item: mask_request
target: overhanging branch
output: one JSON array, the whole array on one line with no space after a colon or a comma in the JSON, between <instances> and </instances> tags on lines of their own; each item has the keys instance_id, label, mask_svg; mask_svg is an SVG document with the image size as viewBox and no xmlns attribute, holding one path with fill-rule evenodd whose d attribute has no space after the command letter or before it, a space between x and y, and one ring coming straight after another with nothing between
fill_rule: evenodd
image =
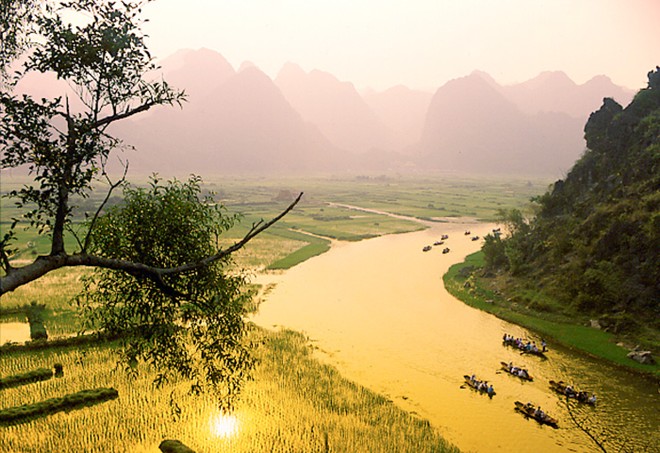
<instances>
[{"instance_id":1,"label":"overhanging branch","mask_svg":"<svg viewBox=\"0 0 660 453\"><path fill-rule=\"evenodd\" d=\"M129 261L107 258L85 253L79 253L70 255L65 253L39 257L31 264L18 268L9 268L5 276L0 277L0 296L39 278L54 270L64 267L84 266L111 269L123 271L135 276L140 276L151 279L161 290L167 294L180 296L181 294L166 284L163 279L164 276L184 273L200 269L226 257L242 248L253 238L264 231L278 221L293 209L302 198L302 191L295 200L280 214L267 222L262 221L255 224L243 238L228 248L219 250L216 254L194 262L171 268L159 268Z\"/></svg>"}]
</instances>

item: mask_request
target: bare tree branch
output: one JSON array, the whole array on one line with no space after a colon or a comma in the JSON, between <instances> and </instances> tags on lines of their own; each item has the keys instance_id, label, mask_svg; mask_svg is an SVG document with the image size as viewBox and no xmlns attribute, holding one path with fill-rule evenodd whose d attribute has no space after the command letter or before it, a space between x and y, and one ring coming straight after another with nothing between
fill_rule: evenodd
<instances>
[{"instance_id":1,"label":"bare tree branch","mask_svg":"<svg viewBox=\"0 0 660 453\"><path fill-rule=\"evenodd\" d=\"M63 252L59 254L44 256L40 256L32 263L23 267L8 269L7 275L0 277L0 295L13 290L54 270L64 267L84 266L111 269L124 271L136 276L149 278L167 294L174 295L182 295L165 284L163 280L164 276L189 272L205 267L235 252L243 247L253 238L264 231L278 221L294 208L304 195L302 191L295 200L281 213L267 222L257 222L242 239L226 249L222 249L213 255L198 261L171 268L159 268L129 261L106 258L85 253L79 253L70 255Z\"/></svg>"},{"instance_id":2,"label":"bare tree branch","mask_svg":"<svg viewBox=\"0 0 660 453\"><path fill-rule=\"evenodd\" d=\"M113 184L105 171L105 164L103 164L103 174L110 186L107 192L106 196L97 209L91 221L84 243L85 244L81 246L81 250L84 254L88 249L92 231L97 220L104 207L107 203L113 191L123 183L126 179L128 168L128 162L125 163L122 177L116 182Z\"/></svg>"},{"instance_id":3,"label":"bare tree branch","mask_svg":"<svg viewBox=\"0 0 660 453\"><path fill-rule=\"evenodd\" d=\"M225 249L221 249L214 255L194 263L185 264L174 268L163 270L162 275L174 274L187 272L204 267L229 255L240 249L252 239L278 221L294 208L303 196L303 191L296 198L282 213L265 223L259 222L251 228L251 230L244 236L242 240Z\"/></svg>"}]
</instances>

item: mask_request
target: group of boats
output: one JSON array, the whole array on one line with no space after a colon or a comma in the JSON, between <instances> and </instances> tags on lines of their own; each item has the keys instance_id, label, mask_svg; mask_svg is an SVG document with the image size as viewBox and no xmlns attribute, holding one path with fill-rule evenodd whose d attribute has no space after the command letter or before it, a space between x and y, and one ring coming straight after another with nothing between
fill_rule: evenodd
<instances>
[{"instance_id":1,"label":"group of boats","mask_svg":"<svg viewBox=\"0 0 660 453\"><path fill-rule=\"evenodd\" d=\"M432 246L428 245L425 245L422 250L425 252L432 250ZM448 247L444 247L442 251L443 254L449 253L450 249Z\"/></svg>"},{"instance_id":2,"label":"group of boats","mask_svg":"<svg viewBox=\"0 0 660 453\"><path fill-rule=\"evenodd\" d=\"M444 245L444 242L449 236L445 234L441 235L441 240L433 242L433 246L432 245L428 245L424 246L422 250L425 252L431 251L434 245L435 246L439 246ZM450 249L446 247L442 249L442 253L444 254L449 253Z\"/></svg>"},{"instance_id":3,"label":"group of boats","mask_svg":"<svg viewBox=\"0 0 660 453\"><path fill-rule=\"evenodd\" d=\"M425 252L432 250L433 246L439 246L444 245L444 241L450 237L446 234L442 234L440 240L434 242L433 245L428 245L424 246L422 250ZM471 241L476 241L481 238L477 235L471 237ZM442 251L443 254L449 253L450 249L446 246ZM464 235L468 236L472 233L467 229L464 234Z\"/></svg>"},{"instance_id":4,"label":"group of boats","mask_svg":"<svg viewBox=\"0 0 660 453\"><path fill-rule=\"evenodd\" d=\"M549 380L550 389L563 396L591 406L596 406L596 394L583 391L579 391L563 381ZM530 402L524 403L520 401L515 401L515 411L542 424L558 429L558 420L543 411L541 407ZM528 341L505 334L503 340L503 345L512 346L521 350L521 354L531 354L546 358L547 346L545 341L541 340L541 348L536 347L535 342ZM464 375L465 385L480 393L485 394L491 399L496 393L493 386L489 381L477 379L474 374L470 375ZM500 370L514 377L530 382L534 380L526 368L502 361Z\"/></svg>"},{"instance_id":5,"label":"group of boats","mask_svg":"<svg viewBox=\"0 0 660 453\"><path fill-rule=\"evenodd\" d=\"M440 246L445 244L444 240L445 241L450 237L446 234L442 234L440 240L434 242L432 246L428 245L424 246L422 250L425 252L432 250L433 246L437 246ZM446 254L450 252L450 250L447 246L442 249L442 254ZM475 239L473 238L473 240L477 240Z\"/></svg>"}]
</instances>

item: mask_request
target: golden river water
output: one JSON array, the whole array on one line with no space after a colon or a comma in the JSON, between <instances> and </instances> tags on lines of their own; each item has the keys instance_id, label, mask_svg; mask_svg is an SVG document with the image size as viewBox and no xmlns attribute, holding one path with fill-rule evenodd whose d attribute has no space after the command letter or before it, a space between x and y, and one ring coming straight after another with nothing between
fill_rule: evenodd
<instances>
[{"instance_id":1,"label":"golden river water","mask_svg":"<svg viewBox=\"0 0 660 453\"><path fill-rule=\"evenodd\" d=\"M441 278L450 266L481 247L481 241L472 241L471 236L483 237L494 225L455 222L435 223L427 230L349 243L335 242L329 252L311 259L281 274L261 275L257 282L274 285L253 321L267 328L284 327L304 332L318 348L320 358L335 366L344 376L390 398L403 408L429 420L445 437L464 451L485 452L586 452L599 450L571 421L563 401L548 389L548 380L562 380L596 393L599 400L597 407L577 408L576 417L589 425L611 451L618 451L621 444L638 451L660 451L660 396L657 383L561 348L549 342L548 361L503 347L501 339L504 333L527 338L539 338L522 328L465 305L445 292ZM514 411L516 400L533 402L559 420L559 429L542 426ZM463 386L463 375L473 373L495 385L496 395L491 399ZM499 371L500 361L512 362L528 369L535 382L525 382ZM442 254L439 246L422 253L422 247L440 239L440 234L448 234L449 253ZM472 235L463 235L468 228Z\"/></svg>"}]
</instances>

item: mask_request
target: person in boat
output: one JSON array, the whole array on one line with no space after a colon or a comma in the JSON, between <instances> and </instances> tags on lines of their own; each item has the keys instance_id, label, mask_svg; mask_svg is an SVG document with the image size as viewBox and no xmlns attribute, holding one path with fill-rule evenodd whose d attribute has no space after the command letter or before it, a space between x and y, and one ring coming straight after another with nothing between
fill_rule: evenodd
<instances>
[{"instance_id":1,"label":"person in boat","mask_svg":"<svg viewBox=\"0 0 660 453\"><path fill-rule=\"evenodd\" d=\"M575 392L571 386L569 385L567 385L564 392L566 396L571 397L575 396Z\"/></svg>"},{"instance_id":2,"label":"person in boat","mask_svg":"<svg viewBox=\"0 0 660 453\"><path fill-rule=\"evenodd\" d=\"M493 384L490 384L487 389L487 391L488 395L492 397L494 394L494 389L492 385Z\"/></svg>"},{"instance_id":3,"label":"person in boat","mask_svg":"<svg viewBox=\"0 0 660 453\"><path fill-rule=\"evenodd\" d=\"M473 373L470 378L470 381L474 383L476 383L476 375Z\"/></svg>"},{"instance_id":4,"label":"person in boat","mask_svg":"<svg viewBox=\"0 0 660 453\"><path fill-rule=\"evenodd\" d=\"M596 404L597 399L595 394L593 394L588 398L587 402L590 404Z\"/></svg>"},{"instance_id":5,"label":"person in boat","mask_svg":"<svg viewBox=\"0 0 660 453\"><path fill-rule=\"evenodd\" d=\"M546 352L547 350L547 344L545 340L543 339L541 339L542 352Z\"/></svg>"},{"instance_id":6,"label":"person in boat","mask_svg":"<svg viewBox=\"0 0 660 453\"><path fill-rule=\"evenodd\" d=\"M534 416L538 419L543 420L545 419L545 414L541 409L539 405L534 412Z\"/></svg>"},{"instance_id":7,"label":"person in boat","mask_svg":"<svg viewBox=\"0 0 660 453\"><path fill-rule=\"evenodd\" d=\"M524 369L521 368L518 372L518 377L526 379L530 378L529 377L528 372Z\"/></svg>"}]
</instances>

